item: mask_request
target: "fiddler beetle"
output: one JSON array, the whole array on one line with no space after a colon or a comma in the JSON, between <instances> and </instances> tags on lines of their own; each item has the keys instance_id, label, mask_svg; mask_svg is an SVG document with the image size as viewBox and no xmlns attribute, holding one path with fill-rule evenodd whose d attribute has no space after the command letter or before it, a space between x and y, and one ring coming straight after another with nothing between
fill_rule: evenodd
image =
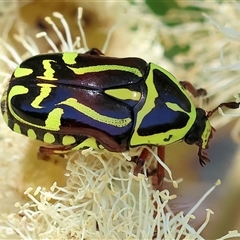
<instances>
[{"instance_id":1,"label":"fiddler beetle","mask_svg":"<svg viewBox=\"0 0 240 240\"><path fill-rule=\"evenodd\" d=\"M208 144L214 130L209 121L209 117L221 106L234 109L239 108L239 103L234 102L222 103L207 114L202 108L195 107L189 95L189 91L195 96L202 93L202 90L196 90L190 83L178 81L173 75L163 68L153 63L148 63L141 59L132 57L124 58L107 57L97 49L92 49L83 54L73 52L40 54L32 57L22 62L13 73L8 86L3 96L1 104L2 108L2 113L7 124L13 131L23 134L31 138L40 140L52 146L39 147L41 152L50 153L63 153L88 147L95 149L106 149L113 152L123 152L135 147L143 145L154 146L165 146L183 140L188 144L196 144L199 148L198 153L200 165L204 165L209 160L202 150L208 148Z\"/></svg>"}]
</instances>

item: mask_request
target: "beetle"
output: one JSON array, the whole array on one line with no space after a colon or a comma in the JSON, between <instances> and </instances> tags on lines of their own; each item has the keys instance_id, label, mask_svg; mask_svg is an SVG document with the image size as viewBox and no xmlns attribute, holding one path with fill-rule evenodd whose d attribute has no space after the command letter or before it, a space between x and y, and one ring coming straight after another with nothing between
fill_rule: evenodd
<instances>
[{"instance_id":1,"label":"beetle","mask_svg":"<svg viewBox=\"0 0 240 240\"><path fill-rule=\"evenodd\" d=\"M95 149L106 149L113 152L123 152L135 147L143 145L154 146L165 146L183 140L188 144L196 144L198 148L199 163L203 166L208 159L202 149L208 148L208 144L214 130L209 121L209 117L221 106L225 106L234 109L239 107L239 103L234 102L222 103L208 114L201 108L195 107L189 95L189 91L194 95L200 93L190 83L180 82L169 72L163 68L153 63L148 63L142 59L133 57L123 58L110 57L106 56L99 50L94 48L83 54L73 52L40 54L32 57L22 62L13 73L1 102L1 107L5 122L14 131L25 135L31 138L40 140L52 146L40 147L40 152L51 153L63 153L88 147Z\"/></svg>"}]
</instances>

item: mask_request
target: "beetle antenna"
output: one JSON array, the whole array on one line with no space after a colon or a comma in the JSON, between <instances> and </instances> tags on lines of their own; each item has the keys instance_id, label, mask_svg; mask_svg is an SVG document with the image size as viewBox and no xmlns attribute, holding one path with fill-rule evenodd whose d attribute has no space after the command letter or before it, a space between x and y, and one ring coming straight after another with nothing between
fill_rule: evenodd
<instances>
[{"instance_id":1,"label":"beetle antenna","mask_svg":"<svg viewBox=\"0 0 240 240\"><path fill-rule=\"evenodd\" d=\"M240 104L240 103L234 102L224 102L226 103L222 103L217 106L217 107L212 110L208 112L207 117L208 118L210 118L217 109L218 111L218 108L222 107L226 107L230 109L235 109L239 108Z\"/></svg>"}]
</instances>

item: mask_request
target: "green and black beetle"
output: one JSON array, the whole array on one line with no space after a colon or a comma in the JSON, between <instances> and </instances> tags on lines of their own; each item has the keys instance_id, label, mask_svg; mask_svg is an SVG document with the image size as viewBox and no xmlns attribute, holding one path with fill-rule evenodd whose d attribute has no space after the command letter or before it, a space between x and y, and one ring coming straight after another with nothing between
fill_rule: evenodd
<instances>
[{"instance_id":1,"label":"green and black beetle","mask_svg":"<svg viewBox=\"0 0 240 240\"><path fill-rule=\"evenodd\" d=\"M74 53L51 53L34 56L22 62L14 72L2 100L2 112L5 120L11 130L55 146L49 147L41 147L41 151L51 153L63 153L68 151L91 147L95 149L106 149L113 152L123 152L140 145L163 146L183 140L188 144L197 144L199 148L198 154L201 165L208 161L207 157L202 154L202 149L206 149L213 130L208 119L217 108L207 114L203 109L195 107L189 96L186 85L180 82L169 72L153 63L147 63L139 58L124 58L106 57L98 49L92 49L84 54ZM219 104L231 108L238 108L240 104L233 102Z\"/></svg>"}]
</instances>

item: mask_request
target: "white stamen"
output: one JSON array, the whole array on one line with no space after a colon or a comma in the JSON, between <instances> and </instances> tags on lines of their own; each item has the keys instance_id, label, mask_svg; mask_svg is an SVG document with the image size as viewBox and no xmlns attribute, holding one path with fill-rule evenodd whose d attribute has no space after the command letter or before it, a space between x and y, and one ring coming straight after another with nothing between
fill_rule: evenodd
<instances>
[{"instance_id":1,"label":"white stamen","mask_svg":"<svg viewBox=\"0 0 240 240\"><path fill-rule=\"evenodd\" d=\"M57 35L63 46L63 49L66 51L68 51L69 48L66 41L65 40L62 34L56 25L52 20L50 17L45 17L45 20L50 24Z\"/></svg>"},{"instance_id":2,"label":"white stamen","mask_svg":"<svg viewBox=\"0 0 240 240\"><path fill-rule=\"evenodd\" d=\"M23 37L19 35L15 34L14 33L14 38L23 45L24 48L33 56L37 54L36 50L27 42L26 38Z\"/></svg>"},{"instance_id":3,"label":"white stamen","mask_svg":"<svg viewBox=\"0 0 240 240\"><path fill-rule=\"evenodd\" d=\"M83 30L81 22L83 10L80 6L78 9L78 18L77 16L78 20L78 25L80 33L81 38L83 43L83 47L87 50L89 50L86 39L84 30Z\"/></svg>"},{"instance_id":4,"label":"white stamen","mask_svg":"<svg viewBox=\"0 0 240 240\"><path fill-rule=\"evenodd\" d=\"M53 12L53 16L59 19L60 19L61 22L64 28L67 40L68 48L71 53L73 50L73 43L70 30L68 25L65 19L62 14L61 14L58 12Z\"/></svg>"},{"instance_id":5,"label":"white stamen","mask_svg":"<svg viewBox=\"0 0 240 240\"><path fill-rule=\"evenodd\" d=\"M16 65L21 63L22 61L22 60L20 56L14 48L6 42L4 41L0 38L0 43L6 48L13 58L17 64ZM1 55L2 57L2 54Z\"/></svg>"},{"instance_id":6,"label":"white stamen","mask_svg":"<svg viewBox=\"0 0 240 240\"><path fill-rule=\"evenodd\" d=\"M214 186L209 189L201 198L192 208L187 214L187 215L191 215L202 203L207 197L208 196L209 196L211 192L213 192L214 189L221 184L221 181L219 180L218 179Z\"/></svg>"},{"instance_id":7,"label":"white stamen","mask_svg":"<svg viewBox=\"0 0 240 240\"><path fill-rule=\"evenodd\" d=\"M47 42L50 46L54 52L59 52L59 50L56 45L52 40L47 34L46 32L41 32L36 34L36 38L39 38L44 37Z\"/></svg>"}]
</instances>

